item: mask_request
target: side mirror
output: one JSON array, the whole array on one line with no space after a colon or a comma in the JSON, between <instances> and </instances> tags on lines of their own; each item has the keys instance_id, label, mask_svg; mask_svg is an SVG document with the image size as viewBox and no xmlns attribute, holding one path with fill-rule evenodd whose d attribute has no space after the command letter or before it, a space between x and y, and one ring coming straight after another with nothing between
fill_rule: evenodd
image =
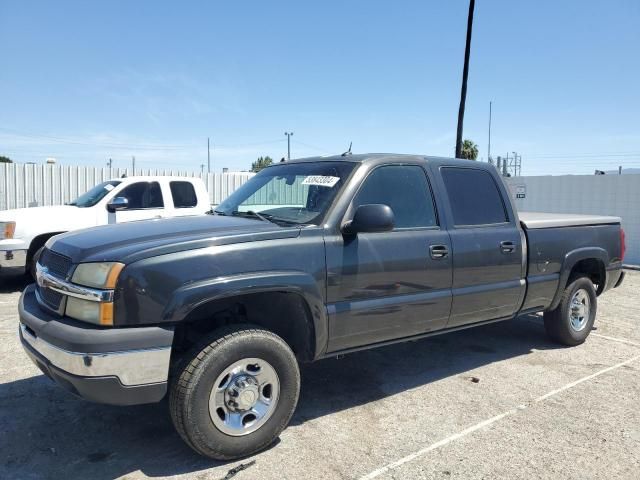
<instances>
[{"instance_id":1,"label":"side mirror","mask_svg":"<svg viewBox=\"0 0 640 480\"><path fill-rule=\"evenodd\" d=\"M393 211L389 206L382 204L367 204L358 206L355 212L352 220L345 223L342 227L342 233L351 235L359 233L363 233L384 232L393 230L395 223Z\"/></svg>"},{"instance_id":2,"label":"side mirror","mask_svg":"<svg viewBox=\"0 0 640 480\"><path fill-rule=\"evenodd\" d=\"M114 197L107 205L107 210L112 213L121 210L128 208L128 199L124 197Z\"/></svg>"}]
</instances>

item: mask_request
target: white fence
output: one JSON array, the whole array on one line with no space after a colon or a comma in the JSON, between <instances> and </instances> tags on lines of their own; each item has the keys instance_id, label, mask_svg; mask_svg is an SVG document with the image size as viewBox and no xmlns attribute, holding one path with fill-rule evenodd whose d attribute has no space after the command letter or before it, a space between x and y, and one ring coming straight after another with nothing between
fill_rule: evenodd
<instances>
[{"instance_id":1,"label":"white fence","mask_svg":"<svg viewBox=\"0 0 640 480\"><path fill-rule=\"evenodd\" d=\"M521 177L506 178L519 210L558 213L602 214L620 216L626 233L627 243L626 263L640 265L640 174L623 175L593 175ZM45 205L57 205L69 202L96 184L111 178L118 178L124 174L131 175L130 169L51 165L13 164L0 164L0 210ZM172 175L202 178L209 193L211 204L218 204L255 174L251 173L198 174L193 172L161 169L136 169L136 175ZM258 203L269 203L267 190L254 200ZM516 199L517 193L525 197Z\"/></svg>"},{"instance_id":2,"label":"white fence","mask_svg":"<svg viewBox=\"0 0 640 480\"><path fill-rule=\"evenodd\" d=\"M125 174L129 176L133 173L131 169L52 165L18 164L3 163L0 167L0 210L47 205L60 205L71 201L98 183L113 178L118 178ZM201 174L188 171L161 169L136 169L135 175L171 175L203 178L212 204L218 204L241 185L254 175L253 173L208 173Z\"/></svg>"},{"instance_id":3,"label":"white fence","mask_svg":"<svg viewBox=\"0 0 640 480\"><path fill-rule=\"evenodd\" d=\"M518 210L554 213L566 213L612 215L621 217L626 236L627 251L624 263L640 265L640 174L629 174L627 175L580 175L516 177L506 179L514 198L519 195L525 197L515 199Z\"/></svg>"}]
</instances>

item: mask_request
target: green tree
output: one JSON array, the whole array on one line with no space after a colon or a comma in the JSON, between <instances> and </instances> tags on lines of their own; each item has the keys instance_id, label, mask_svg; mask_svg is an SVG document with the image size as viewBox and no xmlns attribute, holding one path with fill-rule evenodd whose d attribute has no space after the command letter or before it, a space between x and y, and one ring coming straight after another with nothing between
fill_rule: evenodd
<instances>
[{"instance_id":1,"label":"green tree","mask_svg":"<svg viewBox=\"0 0 640 480\"><path fill-rule=\"evenodd\" d=\"M13 163L13 161L8 157L0 155L0 163Z\"/></svg>"},{"instance_id":2,"label":"green tree","mask_svg":"<svg viewBox=\"0 0 640 480\"><path fill-rule=\"evenodd\" d=\"M462 153L461 157L464 159L477 160L478 154L478 146L472 141L468 139L464 139L462 146Z\"/></svg>"},{"instance_id":3,"label":"green tree","mask_svg":"<svg viewBox=\"0 0 640 480\"><path fill-rule=\"evenodd\" d=\"M260 156L256 161L252 163L251 171L254 172L258 172L264 168L272 164L273 160L268 156L263 156L265 157Z\"/></svg>"}]
</instances>

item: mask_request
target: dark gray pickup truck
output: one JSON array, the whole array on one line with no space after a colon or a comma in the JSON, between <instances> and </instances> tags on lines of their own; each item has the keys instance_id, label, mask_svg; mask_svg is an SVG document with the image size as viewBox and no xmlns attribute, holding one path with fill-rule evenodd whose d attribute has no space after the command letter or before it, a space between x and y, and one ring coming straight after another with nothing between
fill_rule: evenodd
<instances>
[{"instance_id":1,"label":"dark gray pickup truck","mask_svg":"<svg viewBox=\"0 0 640 480\"><path fill-rule=\"evenodd\" d=\"M290 421L298 400L300 384L299 363L513 318L520 313L544 311L544 324L551 339L566 345L577 345L587 338L596 317L597 296L623 282L624 235L618 217L535 214L517 214L500 176L491 164L411 155L375 154L296 160L268 167L248 181L208 216L145 221L87 229L51 238L37 263L37 283L26 288L19 303L20 337L27 353L46 375L77 395L96 402L125 405L158 402L168 394L172 420L186 443L199 453L219 460L249 455L271 444Z\"/></svg>"}]
</instances>

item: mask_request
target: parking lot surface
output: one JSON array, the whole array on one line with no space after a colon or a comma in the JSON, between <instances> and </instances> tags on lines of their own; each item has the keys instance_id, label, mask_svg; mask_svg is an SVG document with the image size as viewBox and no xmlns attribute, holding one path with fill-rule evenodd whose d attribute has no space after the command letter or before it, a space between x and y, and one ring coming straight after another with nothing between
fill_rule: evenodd
<instances>
[{"instance_id":1,"label":"parking lot surface","mask_svg":"<svg viewBox=\"0 0 640 480\"><path fill-rule=\"evenodd\" d=\"M0 479L111 479L115 478L246 479L353 479L598 478L640 478L640 313L636 305L640 299L640 272L629 271L623 286L600 297L596 328L585 344L572 348L560 347L546 340L541 318L534 315L433 338L357 353L304 366L301 399L291 425L271 449L248 459L223 464L199 457L184 445L170 423L166 403L133 407L114 407L92 404L73 397L44 377L23 352L17 337L17 302L25 281L0 277Z\"/></svg>"}]
</instances>

